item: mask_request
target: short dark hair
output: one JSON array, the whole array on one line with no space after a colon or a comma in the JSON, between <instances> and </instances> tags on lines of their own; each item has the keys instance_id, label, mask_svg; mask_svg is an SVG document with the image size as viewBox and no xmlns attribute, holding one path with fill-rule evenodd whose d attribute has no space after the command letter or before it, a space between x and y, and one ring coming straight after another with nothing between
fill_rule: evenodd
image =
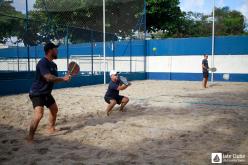
<instances>
[{"instance_id":1,"label":"short dark hair","mask_svg":"<svg viewBox=\"0 0 248 165\"><path fill-rule=\"evenodd\" d=\"M46 55L50 49L51 50L55 48L58 48L58 45L56 45L51 42L47 43L44 47L44 51Z\"/></svg>"},{"instance_id":2,"label":"short dark hair","mask_svg":"<svg viewBox=\"0 0 248 165\"><path fill-rule=\"evenodd\" d=\"M204 54L204 57L209 56L206 54Z\"/></svg>"}]
</instances>

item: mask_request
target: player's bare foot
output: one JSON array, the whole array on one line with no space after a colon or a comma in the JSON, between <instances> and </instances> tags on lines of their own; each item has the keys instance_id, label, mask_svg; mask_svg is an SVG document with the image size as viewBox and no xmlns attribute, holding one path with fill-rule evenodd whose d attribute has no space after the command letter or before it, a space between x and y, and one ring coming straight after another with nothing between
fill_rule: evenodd
<instances>
[{"instance_id":1,"label":"player's bare foot","mask_svg":"<svg viewBox=\"0 0 248 165\"><path fill-rule=\"evenodd\" d=\"M33 137L29 136L28 135L25 139L28 144L33 144L34 142Z\"/></svg>"},{"instance_id":2,"label":"player's bare foot","mask_svg":"<svg viewBox=\"0 0 248 165\"><path fill-rule=\"evenodd\" d=\"M109 116L111 114L112 110L111 110L107 112L107 116Z\"/></svg>"},{"instance_id":3,"label":"player's bare foot","mask_svg":"<svg viewBox=\"0 0 248 165\"><path fill-rule=\"evenodd\" d=\"M47 131L50 135L51 134L58 132L60 130L53 128L48 128Z\"/></svg>"},{"instance_id":4,"label":"player's bare foot","mask_svg":"<svg viewBox=\"0 0 248 165\"><path fill-rule=\"evenodd\" d=\"M125 111L124 107L122 107L118 110L121 112L125 112L126 110Z\"/></svg>"}]
</instances>

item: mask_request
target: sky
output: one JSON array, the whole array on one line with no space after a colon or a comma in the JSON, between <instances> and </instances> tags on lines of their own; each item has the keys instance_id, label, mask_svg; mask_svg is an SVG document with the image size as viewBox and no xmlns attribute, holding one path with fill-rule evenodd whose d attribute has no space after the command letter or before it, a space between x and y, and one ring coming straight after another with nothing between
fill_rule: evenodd
<instances>
[{"instance_id":1,"label":"sky","mask_svg":"<svg viewBox=\"0 0 248 165\"><path fill-rule=\"evenodd\" d=\"M210 14L212 10L213 4L213 0L180 0L180 6L183 11L188 11L199 12L207 14ZM248 0L215 0L216 7L222 7L227 6L231 8L229 9L236 10L237 10L243 13L246 17L248 20ZM14 5L18 11L22 11L24 14L25 10L25 1L27 0L14 0ZM29 4L29 8L32 8L33 4L34 4L35 0L28 0ZM102 0L98 0L100 1Z\"/></svg>"},{"instance_id":2,"label":"sky","mask_svg":"<svg viewBox=\"0 0 248 165\"><path fill-rule=\"evenodd\" d=\"M210 14L213 8L213 0L180 0L180 4L181 10L185 11L202 12L200 13ZM217 7L221 7L228 6L231 10L235 10L239 11L244 15L245 15L248 20L248 0L215 0L215 6Z\"/></svg>"}]
</instances>

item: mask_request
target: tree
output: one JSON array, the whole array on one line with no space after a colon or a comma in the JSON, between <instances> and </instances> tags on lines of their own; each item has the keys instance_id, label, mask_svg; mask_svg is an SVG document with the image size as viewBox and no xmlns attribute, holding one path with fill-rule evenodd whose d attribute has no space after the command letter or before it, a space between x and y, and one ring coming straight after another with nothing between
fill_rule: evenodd
<instances>
[{"instance_id":1,"label":"tree","mask_svg":"<svg viewBox=\"0 0 248 165\"><path fill-rule=\"evenodd\" d=\"M222 7L224 8L215 8L215 35L220 36L220 35L224 36L231 35L247 35L245 28L246 27L245 22L245 17L239 11L231 10L227 7ZM212 13L208 15L202 13L186 12L188 13L184 13L183 28L183 37L191 37L206 36L210 36L212 33Z\"/></svg>"},{"instance_id":2,"label":"tree","mask_svg":"<svg viewBox=\"0 0 248 165\"><path fill-rule=\"evenodd\" d=\"M215 9L216 17L216 35L240 35L245 33L245 18L242 14L241 12L234 10L230 10L230 8L228 7L225 7L221 8L217 8Z\"/></svg>"},{"instance_id":3,"label":"tree","mask_svg":"<svg viewBox=\"0 0 248 165\"><path fill-rule=\"evenodd\" d=\"M208 21L208 16L207 16L202 13L187 12L186 14L184 11L184 17L182 25L182 37L194 37L207 36L211 35L212 29L212 22L206 21L207 19Z\"/></svg>"},{"instance_id":4,"label":"tree","mask_svg":"<svg viewBox=\"0 0 248 165\"><path fill-rule=\"evenodd\" d=\"M23 37L24 27L24 16L21 12L17 12L14 7L11 6L9 2L2 2L0 6L0 43L6 43L10 38L15 36L19 39Z\"/></svg>"},{"instance_id":5,"label":"tree","mask_svg":"<svg viewBox=\"0 0 248 165\"><path fill-rule=\"evenodd\" d=\"M30 14L32 18L41 20L46 23L47 28L46 32L52 30L58 32L62 30L61 27L65 28L69 27L70 39L72 43L76 42L91 41L91 37L94 36L93 41L102 41L102 37L98 34L102 33L103 22L102 17L102 3L99 3L99 0L72 0L74 1L66 0L56 0L52 1L46 0L36 0L34 7L36 11ZM143 11L143 0L133 0L129 1L115 0L106 0L106 23L107 39L116 40L116 36L129 37L131 36L132 32L138 29L134 26L140 21L138 20L142 17ZM90 33L91 30L94 34L92 35ZM41 32L45 30L40 29Z\"/></svg>"},{"instance_id":6,"label":"tree","mask_svg":"<svg viewBox=\"0 0 248 165\"><path fill-rule=\"evenodd\" d=\"M164 35L164 37L169 37L176 36L181 33L182 28L183 14L179 6L179 0L147 0L147 28L149 32L155 32L161 30L163 31Z\"/></svg>"}]
</instances>

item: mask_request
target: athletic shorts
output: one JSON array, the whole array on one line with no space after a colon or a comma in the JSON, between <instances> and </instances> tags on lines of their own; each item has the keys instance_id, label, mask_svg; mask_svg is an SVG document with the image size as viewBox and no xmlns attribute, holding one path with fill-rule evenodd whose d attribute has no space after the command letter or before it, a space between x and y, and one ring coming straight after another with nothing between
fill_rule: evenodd
<instances>
[{"instance_id":1,"label":"athletic shorts","mask_svg":"<svg viewBox=\"0 0 248 165\"><path fill-rule=\"evenodd\" d=\"M30 98L32 102L33 106L33 108L37 107L38 106L44 107L45 106L48 108L55 103L55 100L51 94L43 94L45 95L33 96L29 95Z\"/></svg>"},{"instance_id":2,"label":"athletic shorts","mask_svg":"<svg viewBox=\"0 0 248 165\"><path fill-rule=\"evenodd\" d=\"M209 77L209 73L207 72L203 72L203 78L208 78Z\"/></svg>"},{"instance_id":3,"label":"athletic shorts","mask_svg":"<svg viewBox=\"0 0 248 165\"><path fill-rule=\"evenodd\" d=\"M118 95L118 96L114 98L108 97L104 97L105 102L109 104L110 104L110 100L116 100L117 104L121 104L122 100L124 97L125 96Z\"/></svg>"}]
</instances>

